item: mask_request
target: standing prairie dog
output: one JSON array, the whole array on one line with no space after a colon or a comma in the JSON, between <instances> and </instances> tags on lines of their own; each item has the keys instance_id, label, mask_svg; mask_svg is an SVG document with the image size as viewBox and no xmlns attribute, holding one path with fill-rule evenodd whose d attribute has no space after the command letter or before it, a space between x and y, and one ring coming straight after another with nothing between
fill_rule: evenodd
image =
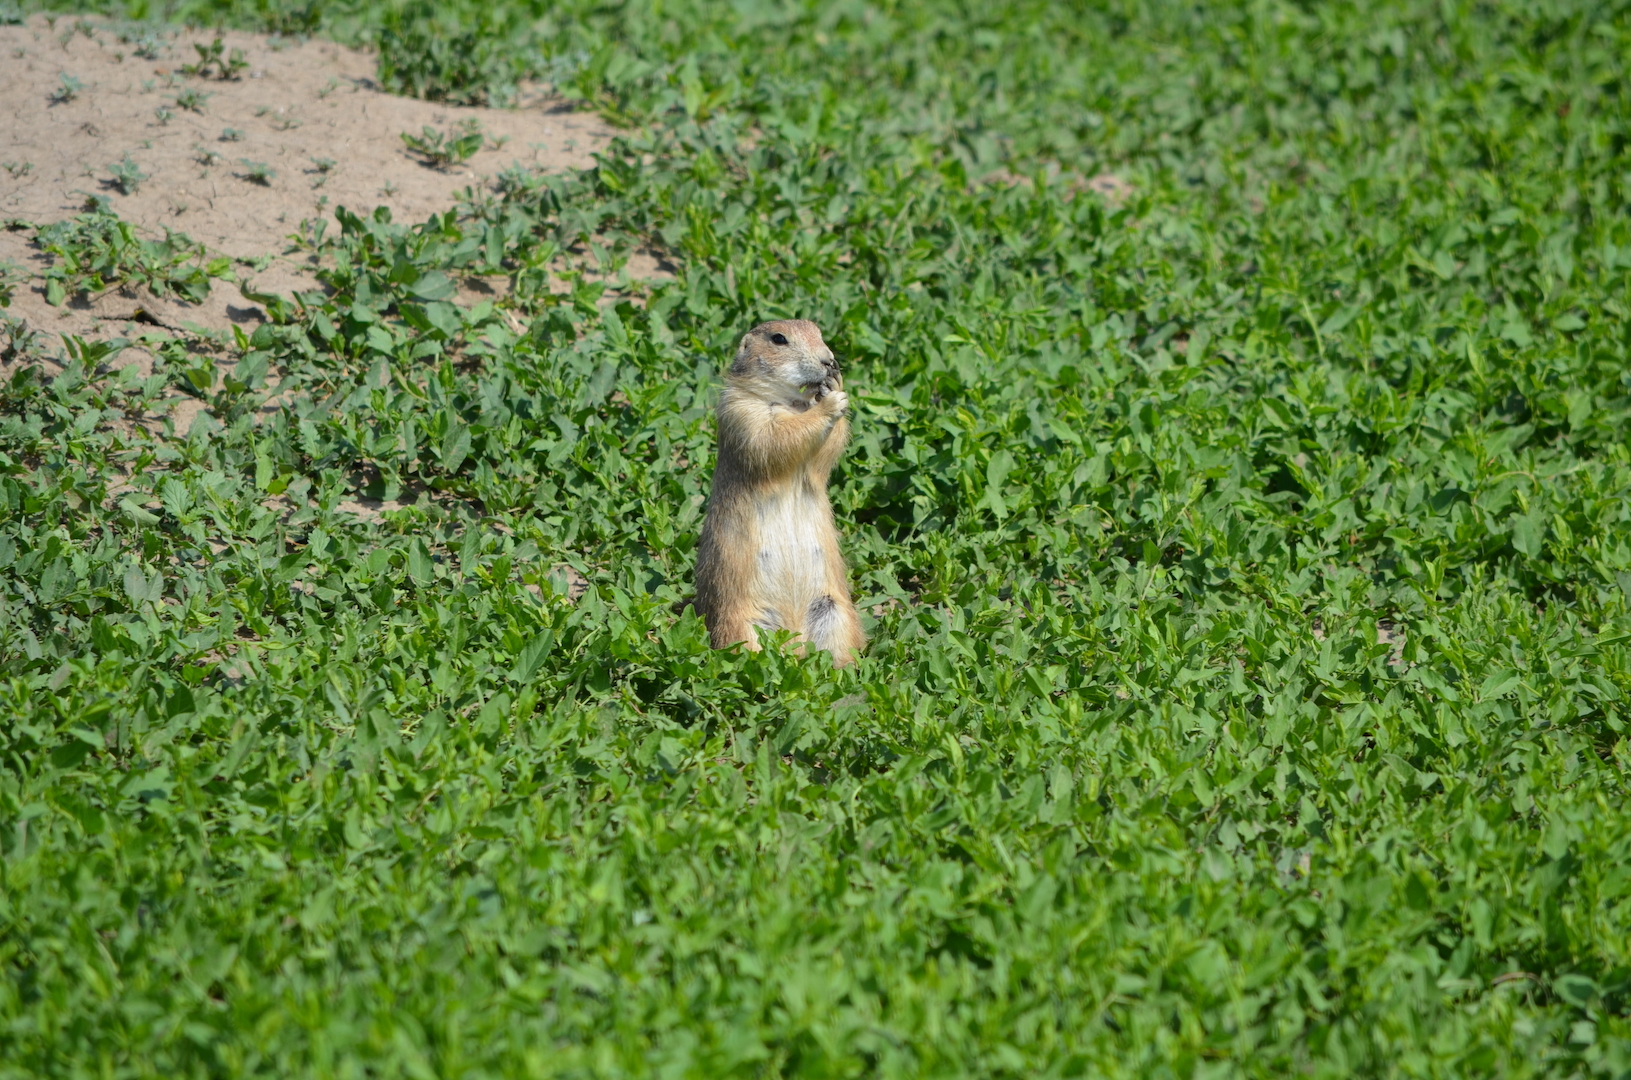
<instances>
[{"instance_id":1,"label":"standing prairie dog","mask_svg":"<svg viewBox=\"0 0 1631 1080\"><path fill-rule=\"evenodd\" d=\"M852 662L866 640L854 605L827 494L827 479L848 438L847 399L834 357L814 322L787 319L757 325L742 338L718 406L718 455L712 490L700 536L696 569L697 609L705 617L714 649L740 642L757 651L757 629L795 631L805 644L830 651L839 667Z\"/></svg>"}]
</instances>

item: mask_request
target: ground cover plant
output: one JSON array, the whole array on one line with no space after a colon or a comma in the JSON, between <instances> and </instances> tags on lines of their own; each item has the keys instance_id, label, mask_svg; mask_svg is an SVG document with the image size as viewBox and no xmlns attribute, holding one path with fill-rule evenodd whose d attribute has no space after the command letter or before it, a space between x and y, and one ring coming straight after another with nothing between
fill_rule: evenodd
<instances>
[{"instance_id":1,"label":"ground cover plant","mask_svg":"<svg viewBox=\"0 0 1631 1080\"><path fill-rule=\"evenodd\" d=\"M264 300L274 320L228 344L151 331L155 374L111 373L108 345L75 344L60 375L13 360L0 397L3 743L0 777L0 1068L6 1075L1625 1076L1631 1069L1631 815L1627 809L1628 351L1628 12L1618 4L724 5L659 3L405 7L193 4L171 15L374 41L400 90L477 102L541 75L629 126L595 170L565 178L512 172L422 223L350 206L300 241L319 256L325 291ZM845 362L857 433L832 489L873 642L853 670L779 654L713 653L684 601L712 452L708 397L737 334L756 320L815 318ZM103 211L49 234L66 289L119 232ZM185 436L136 423L170 379L210 405ZM609 295L605 279L638 244L665 254L676 280ZM496 300L454 304L459 276L507 274ZM412 503L372 520L339 509L357 497Z\"/></svg>"}]
</instances>

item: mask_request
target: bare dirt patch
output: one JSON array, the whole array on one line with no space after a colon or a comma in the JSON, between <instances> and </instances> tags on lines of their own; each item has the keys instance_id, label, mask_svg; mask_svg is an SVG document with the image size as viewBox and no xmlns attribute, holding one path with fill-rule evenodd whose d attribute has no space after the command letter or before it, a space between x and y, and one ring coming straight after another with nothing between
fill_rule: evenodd
<instances>
[{"instance_id":1,"label":"bare dirt patch","mask_svg":"<svg viewBox=\"0 0 1631 1080\"><path fill-rule=\"evenodd\" d=\"M385 205L397 220L420 220L453 207L463 189L484 187L495 173L514 165L539 172L586 168L614 131L593 114L577 113L543 88L524 89L516 109L457 107L392 96L376 87L372 55L321 41L294 41L233 32L174 31L37 15L22 25L0 27L0 218L38 227L73 217L96 195L150 238L174 229L205 245L210 253L245 261L234 269L243 287L277 294L314 286L309 264L285 252L303 220L331 219L336 205L364 214ZM16 288L9 315L48 335L110 336L131 322L219 331L262 321L262 309L220 281L201 304L123 290L49 306L40 280L53 258L39 249L31 229L0 229L0 259L22 268L30 280ZM481 145L467 161L433 167L407 149L401 134L420 135L428 125L439 134L480 129ZM239 53L243 65L223 79L224 63L191 75L183 71L219 38L224 61ZM127 162L143 178L121 187L113 171ZM645 257L628 266L634 278L656 273L655 261Z\"/></svg>"}]
</instances>

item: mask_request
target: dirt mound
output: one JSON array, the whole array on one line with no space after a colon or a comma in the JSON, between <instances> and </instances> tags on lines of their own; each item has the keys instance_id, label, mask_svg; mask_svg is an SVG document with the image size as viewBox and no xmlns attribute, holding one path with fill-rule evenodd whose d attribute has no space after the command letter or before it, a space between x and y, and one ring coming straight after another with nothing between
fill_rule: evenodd
<instances>
[{"instance_id":1,"label":"dirt mound","mask_svg":"<svg viewBox=\"0 0 1631 1080\"><path fill-rule=\"evenodd\" d=\"M283 253L303 220L330 216L337 205L363 213L384 204L398 220L417 220L452 207L459 192L511 166L547 171L587 167L614 131L592 114L576 113L544 88L524 88L516 109L454 107L388 95L373 82L373 56L329 43L38 16L0 31L0 203L0 219L40 226L71 218L96 196L152 239L174 229L205 245L214 254L253 262L236 272L263 292L283 292L312 283L305 263ZM17 288L8 314L47 334L107 335L138 313L151 322L216 329L261 320L260 309L220 282L200 304L118 292L50 306L41 277L53 258L39 249L31 229L15 228L0 232L0 260L22 267L31 280ZM428 145L466 135L468 158L433 164L404 145L403 132L425 139L425 127L434 129Z\"/></svg>"}]
</instances>

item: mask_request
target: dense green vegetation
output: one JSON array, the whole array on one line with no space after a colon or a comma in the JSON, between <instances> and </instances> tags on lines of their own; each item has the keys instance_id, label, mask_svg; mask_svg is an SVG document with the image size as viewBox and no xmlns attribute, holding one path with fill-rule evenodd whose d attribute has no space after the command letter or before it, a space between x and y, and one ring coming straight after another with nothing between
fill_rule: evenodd
<instances>
[{"instance_id":1,"label":"dense green vegetation","mask_svg":"<svg viewBox=\"0 0 1631 1080\"><path fill-rule=\"evenodd\" d=\"M457 101L502 100L519 79L549 77L628 128L597 170L562 179L516 173L429 222L393 222L360 206L313 245L330 291L272 303L277 322L215 355L152 337L167 366L151 379L110 378L94 345L49 382L23 367L1 391L0 1074L70 1076L1626 1076L1631 1069L1631 810L1627 806L1631 550L1627 303L1631 303L1631 12L1624 3L1163 4L617 3L284 6L232 1L127 11L375 42L390 86ZM858 431L833 490L874 641L855 670L785 655L712 653L684 598L711 460L710 387L746 326L784 315L817 319L845 363ZM546 278L573 260L605 269L643 242L668 254L678 280L612 305L589 276L553 296ZM114 420L174 384L211 405L188 437L132 437ZM51 232L73 282L73 236L116 237L174 281L178 256L95 219ZM449 303L454 276L510 273L511 299L468 309ZM420 494L379 523L337 511L343 498ZM1131 187L1119 204L1083 187L1104 173Z\"/></svg>"}]
</instances>

